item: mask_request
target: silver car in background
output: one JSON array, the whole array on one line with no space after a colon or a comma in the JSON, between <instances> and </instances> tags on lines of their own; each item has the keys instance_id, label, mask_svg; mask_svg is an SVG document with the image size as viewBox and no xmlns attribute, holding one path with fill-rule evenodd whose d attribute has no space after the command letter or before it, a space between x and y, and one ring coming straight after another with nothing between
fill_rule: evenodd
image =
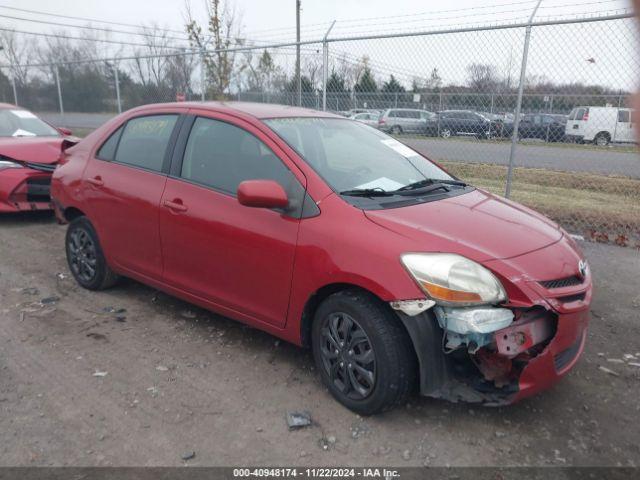
<instances>
[{"instance_id":1,"label":"silver car in background","mask_svg":"<svg viewBox=\"0 0 640 480\"><path fill-rule=\"evenodd\" d=\"M429 111L417 109L409 109L396 108L392 109L388 109L381 114L378 121L378 128L386 132L394 134L409 133L413 133L428 134L432 135L437 134L437 115Z\"/></svg>"},{"instance_id":2,"label":"silver car in background","mask_svg":"<svg viewBox=\"0 0 640 480\"><path fill-rule=\"evenodd\" d=\"M349 118L365 124L375 128L379 127L378 126L378 121L380 116L380 112L363 112L365 113L360 113L350 116Z\"/></svg>"}]
</instances>

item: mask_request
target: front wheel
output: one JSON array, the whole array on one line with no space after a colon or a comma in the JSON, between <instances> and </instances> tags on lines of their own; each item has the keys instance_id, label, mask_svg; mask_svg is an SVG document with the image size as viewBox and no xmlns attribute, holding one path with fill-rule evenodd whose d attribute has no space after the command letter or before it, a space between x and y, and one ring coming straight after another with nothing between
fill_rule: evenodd
<instances>
[{"instance_id":1,"label":"front wheel","mask_svg":"<svg viewBox=\"0 0 640 480\"><path fill-rule=\"evenodd\" d=\"M67 230L65 242L67 261L72 274L77 282L83 287L90 290L102 290L114 285L118 281L118 276L108 266L100 245L97 234L92 224L85 216L77 218L71 222Z\"/></svg>"},{"instance_id":2,"label":"front wheel","mask_svg":"<svg viewBox=\"0 0 640 480\"><path fill-rule=\"evenodd\" d=\"M343 291L328 297L320 306L315 314L312 333L312 342L314 358L323 382L335 398L348 408L362 415L370 415L387 410L405 401L413 389L416 375L416 360L411 341L397 317L376 298L369 294L357 291Z\"/></svg>"},{"instance_id":3,"label":"front wheel","mask_svg":"<svg viewBox=\"0 0 640 480\"><path fill-rule=\"evenodd\" d=\"M445 129L441 129L440 133L441 137L446 139L451 137L452 133L450 129L448 128L443 128Z\"/></svg>"}]
</instances>

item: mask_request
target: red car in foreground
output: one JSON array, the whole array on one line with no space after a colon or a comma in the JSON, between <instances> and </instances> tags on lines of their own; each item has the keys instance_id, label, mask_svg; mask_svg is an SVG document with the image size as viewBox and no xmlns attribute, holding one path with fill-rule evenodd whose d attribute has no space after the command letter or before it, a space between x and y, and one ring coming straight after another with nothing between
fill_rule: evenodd
<instances>
[{"instance_id":1,"label":"red car in foreground","mask_svg":"<svg viewBox=\"0 0 640 480\"><path fill-rule=\"evenodd\" d=\"M62 148L74 144L78 140L66 137L72 133L65 129L57 129L48 124L29 111L10 104L0 104L0 213L39 210L48 210L52 208L49 194L51 175L60 157Z\"/></svg>"},{"instance_id":2,"label":"red car in foreground","mask_svg":"<svg viewBox=\"0 0 640 480\"><path fill-rule=\"evenodd\" d=\"M183 103L143 106L120 115L66 151L53 177L52 194L58 219L69 224L65 247L70 268L80 286L95 290L112 286L120 276L130 277L198 305L233 318L294 343L311 346L323 382L338 400L357 413L370 414L398 405L416 386L423 395L493 405L513 402L550 387L572 368L584 348L593 283L586 263L576 243L553 222L527 208L465 184L410 148L366 125L324 112L274 105L235 103Z\"/></svg>"}]
</instances>

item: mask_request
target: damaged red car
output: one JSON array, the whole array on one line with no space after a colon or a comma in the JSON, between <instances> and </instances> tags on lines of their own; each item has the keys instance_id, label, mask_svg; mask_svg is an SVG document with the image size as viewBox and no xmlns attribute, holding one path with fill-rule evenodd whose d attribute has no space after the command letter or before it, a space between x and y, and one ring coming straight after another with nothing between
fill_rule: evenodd
<instances>
[{"instance_id":1,"label":"damaged red car","mask_svg":"<svg viewBox=\"0 0 640 480\"><path fill-rule=\"evenodd\" d=\"M62 148L77 143L77 139L69 137L72 133L65 129L57 129L45 122L29 111L10 104L0 104L0 213L53 209L50 200L50 187L51 175L60 157Z\"/></svg>"},{"instance_id":2,"label":"damaged red car","mask_svg":"<svg viewBox=\"0 0 640 480\"><path fill-rule=\"evenodd\" d=\"M479 189L453 176L422 155L374 128L327 113L283 106L239 103L185 103L143 106L120 115L66 151L53 177L52 193L58 220L68 223L66 252L70 269L80 286L94 290L110 287L123 275L311 349L322 380L336 400L360 414L374 414L404 402L414 389L427 396L492 405L515 402L552 386L574 366L584 348L592 293L591 273L578 246L558 225L526 207Z\"/></svg>"}]
</instances>

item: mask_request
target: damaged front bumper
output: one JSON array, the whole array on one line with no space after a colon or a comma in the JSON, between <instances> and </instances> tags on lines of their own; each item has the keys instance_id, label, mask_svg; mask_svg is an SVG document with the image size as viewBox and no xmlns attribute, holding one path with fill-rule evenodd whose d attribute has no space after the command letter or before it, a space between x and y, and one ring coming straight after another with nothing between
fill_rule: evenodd
<instances>
[{"instance_id":1,"label":"damaged front bumper","mask_svg":"<svg viewBox=\"0 0 640 480\"><path fill-rule=\"evenodd\" d=\"M473 332L464 334L446 329L451 328L459 330L456 326L439 306L410 316L399 308L394 307L409 332L417 354L420 366L420 391L423 395L451 400L494 405L509 404L550 388L574 366L584 348L589 317L588 301L586 305L572 305L558 310L537 305L530 308L494 309L512 312L513 321L508 322L508 326L489 332Z\"/></svg>"},{"instance_id":2,"label":"damaged front bumper","mask_svg":"<svg viewBox=\"0 0 640 480\"><path fill-rule=\"evenodd\" d=\"M8 169L0 171L0 213L42 210L52 210L50 195L51 173L25 167L21 168Z\"/></svg>"}]
</instances>

